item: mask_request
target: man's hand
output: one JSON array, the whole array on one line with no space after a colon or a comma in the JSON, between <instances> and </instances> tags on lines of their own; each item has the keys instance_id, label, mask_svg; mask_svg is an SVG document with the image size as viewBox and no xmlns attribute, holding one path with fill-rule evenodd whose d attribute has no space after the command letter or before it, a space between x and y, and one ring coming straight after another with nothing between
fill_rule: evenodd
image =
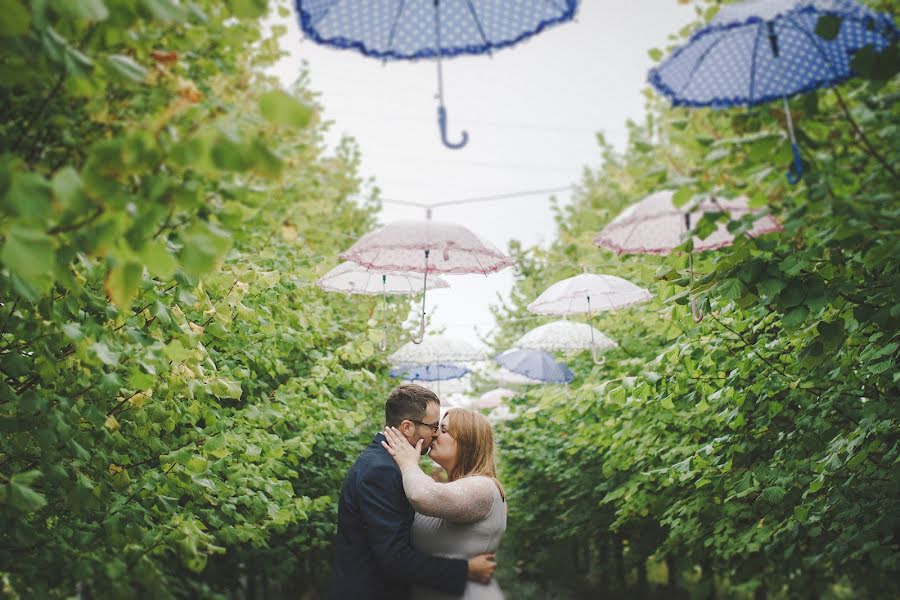
<instances>
[{"instance_id":1,"label":"man's hand","mask_svg":"<svg viewBox=\"0 0 900 600\"><path fill-rule=\"evenodd\" d=\"M487 553L478 555L468 560L468 579L484 584L490 583L497 566L494 553Z\"/></svg>"}]
</instances>

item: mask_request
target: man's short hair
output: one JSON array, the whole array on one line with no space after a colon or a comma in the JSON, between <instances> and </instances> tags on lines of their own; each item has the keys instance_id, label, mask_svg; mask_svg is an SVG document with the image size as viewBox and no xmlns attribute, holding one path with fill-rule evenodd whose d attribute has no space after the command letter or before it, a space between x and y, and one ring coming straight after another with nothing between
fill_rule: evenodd
<instances>
[{"instance_id":1,"label":"man's short hair","mask_svg":"<svg viewBox=\"0 0 900 600\"><path fill-rule=\"evenodd\" d=\"M392 389L385 404L385 425L398 427L403 420L421 421L424 417L428 403L440 404L440 400L434 392L420 385L414 384L404 384Z\"/></svg>"}]
</instances>

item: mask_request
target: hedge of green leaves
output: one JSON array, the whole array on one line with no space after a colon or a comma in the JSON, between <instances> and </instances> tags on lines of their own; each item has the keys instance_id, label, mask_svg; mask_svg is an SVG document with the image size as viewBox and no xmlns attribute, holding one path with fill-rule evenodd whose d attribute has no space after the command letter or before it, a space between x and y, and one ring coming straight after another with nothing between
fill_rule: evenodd
<instances>
[{"instance_id":1,"label":"hedge of green leaves","mask_svg":"<svg viewBox=\"0 0 900 600\"><path fill-rule=\"evenodd\" d=\"M257 20L267 11L265 1L83 0L0 1L0 107L0 324L0 595L25 597L205 597L265 579L306 586L320 582L336 520L335 495L360 437L360 424L375 419L387 384L369 332L372 304L322 294L309 284L350 240L372 227L374 205L362 208L348 198L358 190L356 151L349 142L326 157L315 102L301 84L288 94L263 75L263 68L278 57L278 27L268 33Z\"/></svg>"},{"instance_id":2,"label":"hedge of green leaves","mask_svg":"<svg viewBox=\"0 0 900 600\"><path fill-rule=\"evenodd\" d=\"M587 174L572 206L558 212L559 239L549 251L513 247L522 270L510 302L496 311L505 324L496 344L502 349L542 320L528 320L524 306L552 282L582 271L617 274L650 288L657 296L650 305L595 317L595 325L621 343L604 366L595 366L586 355L573 360L577 381L567 389L531 389L519 408L522 416L503 427L500 440L511 509L505 552L524 578L546 581L549 589L611 590L634 586L647 589L648 566L667 564L669 592L686 587L699 594L814 597L852 588L854 597L886 598L900 595L900 484L898 436L898 357L900 222L900 87L896 44L880 56L862 51L853 64L861 76L833 90L822 90L790 101L808 173L795 188L784 180L790 157L780 104L725 111L670 109L651 96L646 123L630 125L630 143L621 155L603 143L603 166ZM698 196L749 197L752 206L767 209L781 220L785 231L755 240L742 235L734 246L695 257L696 280L691 284L686 255L618 257L593 245L593 236L624 207L660 189L675 189L677 204ZM690 318L689 296L698 297L707 316L699 325ZM709 233L723 215L708 215L697 225L701 236ZM728 225L736 233L747 230L746 218Z\"/></svg>"}]
</instances>

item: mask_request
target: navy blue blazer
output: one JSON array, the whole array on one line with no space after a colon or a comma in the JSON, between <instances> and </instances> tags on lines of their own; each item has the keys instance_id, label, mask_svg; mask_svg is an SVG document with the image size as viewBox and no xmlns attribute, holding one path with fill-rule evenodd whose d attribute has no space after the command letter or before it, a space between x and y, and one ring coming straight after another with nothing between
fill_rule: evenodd
<instances>
[{"instance_id":1,"label":"navy blue blazer","mask_svg":"<svg viewBox=\"0 0 900 600\"><path fill-rule=\"evenodd\" d=\"M379 443L385 438L379 433L353 464L343 483L339 502L338 526L332 575L327 598L331 600L402 600L407 598L410 584L420 584L454 595L462 595L466 585L468 569L467 560L436 557L413 549L410 543L410 533L415 513L404 493L401 473L395 461Z\"/></svg>"}]
</instances>

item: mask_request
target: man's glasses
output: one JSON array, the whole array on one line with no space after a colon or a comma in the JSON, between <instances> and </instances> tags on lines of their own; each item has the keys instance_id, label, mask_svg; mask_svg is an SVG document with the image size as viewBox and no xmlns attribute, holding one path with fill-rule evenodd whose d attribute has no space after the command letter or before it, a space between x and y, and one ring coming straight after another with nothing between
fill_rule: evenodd
<instances>
[{"instance_id":1,"label":"man's glasses","mask_svg":"<svg viewBox=\"0 0 900 600\"><path fill-rule=\"evenodd\" d=\"M419 424L432 429L433 433L437 433L440 427L440 422L431 423L431 424L415 420L410 420L411 422Z\"/></svg>"}]
</instances>

